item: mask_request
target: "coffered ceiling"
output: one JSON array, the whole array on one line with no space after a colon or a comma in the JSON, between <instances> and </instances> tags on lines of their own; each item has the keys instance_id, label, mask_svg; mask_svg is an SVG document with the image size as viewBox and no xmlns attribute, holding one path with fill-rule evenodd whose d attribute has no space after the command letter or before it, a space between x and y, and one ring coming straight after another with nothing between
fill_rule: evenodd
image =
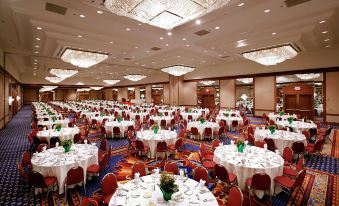
<instances>
[{"instance_id":1,"label":"coffered ceiling","mask_svg":"<svg viewBox=\"0 0 339 206\"><path fill-rule=\"evenodd\" d=\"M305 61L307 55L315 53L320 54L325 53L327 57L338 55L339 19L339 0L287 0L288 3L301 3L293 6L288 7L284 0L231 0L229 4L198 19L202 22L198 25L194 20L177 27L170 31L173 35L168 35L168 31L124 17L115 15L106 9L101 0L1 0L0 5L0 45L6 53L6 67L17 70L20 82L31 84L44 84L49 83L44 79L49 73L49 68L78 69L79 73L75 76L65 80L61 84L73 85L77 84L96 85L105 85L101 80L108 79L122 79L117 85L127 85L144 83L168 81L168 74L161 72L161 67L177 64L184 64L195 66L197 70L184 77L189 79L239 74L257 73L298 69L298 56ZM289 67L266 67L242 58L240 54L246 51L280 44L293 42L302 51L294 60L288 60ZM66 47L72 47L109 53L109 58L103 62L87 69L77 68L70 64L63 62L60 58L60 52ZM145 74L147 78L136 83L123 79L123 75L132 73ZM236 68L235 64L247 66L239 70L235 69L226 70L225 68ZM339 65L339 60L333 59L334 63Z\"/></svg>"}]
</instances>

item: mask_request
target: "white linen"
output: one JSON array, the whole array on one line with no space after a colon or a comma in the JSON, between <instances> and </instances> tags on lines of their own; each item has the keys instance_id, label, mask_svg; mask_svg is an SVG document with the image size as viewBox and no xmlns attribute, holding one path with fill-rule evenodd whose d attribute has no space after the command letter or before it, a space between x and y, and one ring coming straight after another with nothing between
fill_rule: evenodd
<instances>
[{"instance_id":1,"label":"white linen","mask_svg":"<svg viewBox=\"0 0 339 206\"><path fill-rule=\"evenodd\" d=\"M287 114L281 115L278 113L269 113L268 116L270 120L278 121L277 120L277 118L282 118L282 120L286 120L290 117L295 118L297 118L297 115L293 114L294 115Z\"/></svg>"},{"instance_id":2,"label":"white linen","mask_svg":"<svg viewBox=\"0 0 339 206\"><path fill-rule=\"evenodd\" d=\"M98 149L95 145L79 144L73 144L70 152L64 154L64 148L61 146L54 148L49 149L44 152L39 153L34 155L31 161L34 171L41 172L45 176L56 176L58 181L59 193L60 194L64 193L64 189L65 179L67 175L68 170L74 167L79 166L83 167L85 180L86 181L86 173L88 166L94 164L98 164Z\"/></svg>"},{"instance_id":3,"label":"white linen","mask_svg":"<svg viewBox=\"0 0 339 206\"><path fill-rule=\"evenodd\" d=\"M166 120L166 124L169 125L171 121L172 118L173 120L173 117L171 116L161 116L163 117L157 116L151 116L150 119L153 119L155 122L156 123L160 126L161 122L161 120Z\"/></svg>"},{"instance_id":4,"label":"white linen","mask_svg":"<svg viewBox=\"0 0 339 206\"><path fill-rule=\"evenodd\" d=\"M91 120L95 119L98 123L102 123L103 119L107 119L109 121L114 121L115 117L116 116L94 116L90 117Z\"/></svg>"},{"instance_id":5,"label":"white linen","mask_svg":"<svg viewBox=\"0 0 339 206\"><path fill-rule=\"evenodd\" d=\"M206 121L203 124L199 121L192 121L194 122L189 122L186 129L191 130L192 127L196 127L202 138L205 128L212 128L212 138L213 136L213 132L217 132L218 131L220 127L218 123Z\"/></svg>"},{"instance_id":6,"label":"white linen","mask_svg":"<svg viewBox=\"0 0 339 206\"><path fill-rule=\"evenodd\" d=\"M283 174L284 161L282 157L275 153L258 147L250 146L245 147L244 153L237 152L237 147L234 145L224 145L216 148L214 155L214 161L215 163L223 165L228 171L237 175L237 179L239 187L243 190L245 189L247 178L251 177L255 174L260 172L264 172L268 174L271 178L271 191L273 194L274 186L274 178ZM243 159L244 163L241 163Z\"/></svg>"},{"instance_id":7,"label":"white linen","mask_svg":"<svg viewBox=\"0 0 339 206\"><path fill-rule=\"evenodd\" d=\"M120 129L121 136L123 136L124 133L127 132L129 126L135 125L134 121L122 121L120 122L116 121L112 121L110 122L106 122L105 125L105 130L107 131L111 131L113 134L113 128L115 127L119 127Z\"/></svg>"},{"instance_id":8,"label":"white linen","mask_svg":"<svg viewBox=\"0 0 339 206\"><path fill-rule=\"evenodd\" d=\"M290 125L288 121L277 121L276 123L279 129L286 127L291 127L293 128L295 132L300 132L311 129L312 128L317 128L316 124L307 122L297 121L293 121Z\"/></svg>"},{"instance_id":9,"label":"white linen","mask_svg":"<svg viewBox=\"0 0 339 206\"><path fill-rule=\"evenodd\" d=\"M52 121L54 120L44 121L38 121L38 125L45 126L49 129L52 129L53 125L55 125L59 124L63 127L65 128L68 127L69 119L65 119L63 120L58 120Z\"/></svg>"},{"instance_id":10,"label":"white linen","mask_svg":"<svg viewBox=\"0 0 339 206\"><path fill-rule=\"evenodd\" d=\"M158 185L160 175L153 175L149 175L142 177L141 176L142 180L132 180L123 185L121 190L117 190L109 202L109 206L128 205L136 205L145 206L150 205L150 201L154 203L153 205L170 205L165 202L163 203L158 202L158 200L163 201L163 195ZM200 183L189 178L174 175L174 178L176 178L175 184L177 184L179 188L178 192L173 194L172 198L169 202L176 206L202 205L207 206L218 206L218 203L215 197L205 186L201 188L196 186ZM138 198L135 194L139 194ZM179 196L183 199L177 198Z\"/></svg>"},{"instance_id":11,"label":"white linen","mask_svg":"<svg viewBox=\"0 0 339 206\"><path fill-rule=\"evenodd\" d=\"M131 119L135 120L135 118L138 114L140 116L140 120L143 121L144 117L146 117L146 115L150 114L148 113L141 112L139 113L134 113L132 112L129 114Z\"/></svg>"},{"instance_id":12,"label":"white linen","mask_svg":"<svg viewBox=\"0 0 339 206\"><path fill-rule=\"evenodd\" d=\"M166 145L174 144L177 138L177 133L174 131L169 130L165 130L159 129L157 135L156 133L155 135L153 130L144 130L138 131L136 137L141 140L144 144L150 147L150 152L151 158L154 158L155 157L156 147L158 142L164 141L168 144Z\"/></svg>"},{"instance_id":13,"label":"white linen","mask_svg":"<svg viewBox=\"0 0 339 206\"><path fill-rule=\"evenodd\" d=\"M75 135L80 133L80 131L78 127L71 127L69 128L61 128L61 130L60 131L56 131L55 129L44 130L40 131L37 133L37 137L41 138L42 137L47 138L45 139L49 142L47 143L50 144L50 138L53 137L59 137L59 138L61 141L65 139L69 139L73 140Z\"/></svg>"}]
</instances>

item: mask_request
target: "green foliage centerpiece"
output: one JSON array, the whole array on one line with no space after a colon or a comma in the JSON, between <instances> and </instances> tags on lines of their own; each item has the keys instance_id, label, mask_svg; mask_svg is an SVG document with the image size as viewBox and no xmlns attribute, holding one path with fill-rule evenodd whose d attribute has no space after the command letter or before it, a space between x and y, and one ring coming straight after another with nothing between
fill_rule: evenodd
<instances>
[{"instance_id":1,"label":"green foliage centerpiece","mask_svg":"<svg viewBox=\"0 0 339 206\"><path fill-rule=\"evenodd\" d=\"M69 152L71 148L72 143L73 143L71 139L67 139L62 141L61 142L62 147L63 146L65 153Z\"/></svg>"},{"instance_id":2,"label":"green foliage centerpiece","mask_svg":"<svg viewBox=\"0 0 339 206\"><path fill-rule=\"evenodd\" d=\"M201 124L204 124L206 120L204 119L206 118L200 117L199 116L198 122L199 120Z\"/></svg>"},{"instance_id":3,"label":"green foliage centerpiece","mask_svg":"<svg viewBox=\"0 0 339 206\"><path fill-rule=\"evenodd\" d=\"M243 139L239 139L237 142L237 148L238 152L243 153L245 147L245 143Z\"/></svg>"},{"instance_id":4,"label":"green foliage centerpiece","mask_svg":"<svg viewBox=\"0 0 339 206\"><path fill-rule=\"evenodd\" d=\"M120 117L119 115L117 118L118 123L121 123L122 119L121 115Z\"/></svg>"},{"instance_id":5,"label":"green foliage centerpiece","mask_svg":"<svg viewBox=\"0 0 339 206\"><path fill-rule=\"evenodd\" d=\"M55 122L56 121L56 117L54 115L52 118L52 122Z\"/></svg>"},{"instance_id":6,"label":"green foliage centerpiece","mask_svg":"<svg viewBox=\"0 0 339 206\"><path fill-rule=\"evenodd\" d=\"M159 126L157 124L154 124L151 126L151 130L153 130L154 134L157 134L159 129Z\"/></svg>"},{"instance_id":7,"label":"green foliage centerpiece","mask_svg":"<svg viewBox=\"0 0 339 206\"><path fill-rule=\"evenodd\" d=\"M282 111L279 113L281 117L282 116L286 114L284 113L286 112Z\"/></svg>"},{"instance_id":8,"label":"green foliage centerpiece","mask_svg":"<svg viewBox=\"0 0 339 206\"><path fill-rule=\"evenodd\" d=\"M159 112L158 116L161 117L163 117L163 113L161 112Z\"/></svg>"},{"instance_id":9,"label":"green foliage centerpiece","mask_svg":"<svg viewBox=\"0 0 339 206\"><path fill-rule=\"evenodd\" d=\"M164 200L167 201L171 200L171 198L172 194L178 191L179 191L178 185L175 184L175 180L174 177L168 174L162 174L160 179L160 183L159 187L161 190L162 191Z\"/></svg>"},{"instance_id":10,"label":"green foliage centerpiece","mask_svg":"<svg viewBox=\"0 0 339 206\"><path fill-rule=\"evenodd\" d=\"M61 132L60 131L62 127L61 124L56 124L55 129L55 131Z\"/></svg>"},{"instance_id":11,"label":"green foliage centerpiece","mask_svg":"<svg viewBox=\"0 0 339 206\"><path fill-rule=\"evenodd\" d=\"M292 124L293 121L293 117L288 117L287 120L289 123L290 124Z\"/></svg>"},{"instance_id":12,"label":"green foliage centerpiece","mask_svg":"<svg viewBox=\"0 0 339 206\"><path fill-rule=\"evenodd\" d=\"M276 129L276 127L272 125L267 128L270 130L271 134L274 134Z\"/></svg>"},{"instance_id":13,"label":"green foliage centerpiece","mask_svg":"<svg viewBox=\"0 0 339 206\"><path fill-rule=\"evenodd\" d=\"M229 113L224 113L225 118L226 117L229 117Z\"/></svg>"}]
</instances>

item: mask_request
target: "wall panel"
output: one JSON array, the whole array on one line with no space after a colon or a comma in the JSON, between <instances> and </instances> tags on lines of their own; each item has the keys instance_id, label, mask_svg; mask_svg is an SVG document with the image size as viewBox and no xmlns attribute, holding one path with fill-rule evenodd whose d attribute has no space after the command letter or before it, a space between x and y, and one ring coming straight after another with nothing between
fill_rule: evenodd
<instances>
[{"instance_id":1,"label":"wall panel","mask_svg":"<svg viewBox=\"0 0 339 206\"><path fill-rule=\"evenodd\" d=\"M255 114L256 116L260 116L264 113L274 112L275 110L275 76L270 76L268 77L258 77L254 78L254 94L255 98L254 102Z\"/></svg>"},{"instance_id":2,"label":"wall panel","mask_svg":"<svg viewBox=\"0 0 339 206\"><path fill-rule=\"evenodd\" d=\"M233 79L229 79L231 80L220 80L220 107L224 107L233 108L235 107L235 80Z\"/></svg>"},{"instance_id":3,"label":"wall panel","mask_svg":"<svg viewBox=\"0 0 339 206\"><path fill-rule=\"evenodd\" d=\"M339 123L339 76L339 72L330 72L326 73L326 121L329 122L334 122Z\"/></svg>"}]
</instances>

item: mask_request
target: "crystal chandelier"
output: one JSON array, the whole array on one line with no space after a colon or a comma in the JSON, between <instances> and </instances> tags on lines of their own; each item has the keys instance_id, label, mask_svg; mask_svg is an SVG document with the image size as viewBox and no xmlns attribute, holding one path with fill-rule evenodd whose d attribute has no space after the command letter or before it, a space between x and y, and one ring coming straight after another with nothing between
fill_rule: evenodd
<instances>
[{"instance_id":1,"label":"crystal chandelier","mask_svg":"<svg viewBox=\"0 0 339 206\"><path fill-rule=\"evenodd\" d=\"M81 88L77 89L77 92L88 92L92 89L90 88Z\"/></svg>"},{"instance_id":2,"label":"crystal chandelier","mask_svg":"<svg viewBox=\"0 0 339 206\"><path fill-rule=\"evenodd\" d=\"M64 78L56 77L52 76L48 76L46 77L45 78L45 79L53 83L58 83L64 80Z\"/></svg>"},{"instance_id":3,"label":"crystal chandelier","mask_svg":"<svg viewBox=\"0 0 339 206\"><path fill-rule=\"evenodd\" d=\"M170 30L191 20L204 15L212 11L220 8L226 5L231 0L104 0L104 4L109 11L118 15L128 17L144 23L148 24L165 29Z\"/></svg>"},{"instance_id":4,"label":"crystal chandelier","mask_svg":"<svg viewBox=\"0 0 339 206\"><path fill-rule=\"evenodd\" d=\"M38 91L41 92L51 91L57 88L59 86L44 86Z\"/></svg>"},{"instance_id":5,"label":"crystal chandelier","mask_svg":"<svg viewBox=\"0 0 339 206\"><path fill-rule=\"evenodd\" d=\"M73 70L59 69L52 69L51 68L50 73L58 77L65 79L70 77L78 73L78 71L77 70Z\"/></svg>"},{"instance_id":6,"label":"crystal chandelier","mask_svg":"<svg viewBox=\"0 0 339 206\"><path fill-rule=\"evenodd\" d=\"M103 80L104 83L112 85L117 83L121 81L119 80Z\"/></svg>"},{"instance_id":7,"label":"crystal chandelier","mask_svg":"<svg viewBox=\"0 0 339 206\"><path fill-rule=\"evenodd\" d=\"M260 50L251 51L243 53L242 54L244 58L248 59L267 66L271 65L275 65L284 61L288 59L291 59L295 57L298 53L296 49L290 44L279 46L274 47L259 49Z\"/></svg>"},{"instance_id":8,"label":"crystal chandelier","mask_svg":"<svg viewBox=\"0 0 339 206\"><path fill-rule=\"evenodd\" d=\"M97 91L102 89L104 87L89 87L92 89Z\"/></svg>"},{"instance_id":9,"label":"crystal chandelier","mask_svg":"<svg viewBox=\"0 0 339 206\"><path fill-rule=\"evenodd\" d=\"M309 73L307 74L296 74L296 76L300 79L304 80L308 80L320 77L320 74L318 73Z\"/></svg>"},{"instance_id":10,"label":"crystal chandelier","mask_svg":"<svg viewBox=\"0 0 339 206\"><path fill-rule=\"evenodd\" d=\"M139 81L147 77L147 76L139 74L128 74L130 75L125 75L124 78L129 80L132 81Z\"/></svg>"},{"instance_id":11,"label":"crystal chandelier","mask_svg":"<svg viewBox=\"0 0 339 206\"><path fill-rule=\"evenodd\" d=\"M201 83L208 86L213 84L216 82L214 81L210 81L206 80L208 81L200 81L200 83Z\"/></svg>"},{"instance_id":12,"label":"crystal chandelier","mask_svg":"<svg viewBox=\"0 0 339 206\"><path fill-rule=\"evenodd\" d=\"M240 78L236 80L239 81L245 84L248 84L253 82L253 78Z\"/></svg>"},{"instance_id":13,"label":"crystal chandelier","mask_svg":"<svg viewBox=\"0 0 339 206\"><path fill-rule=\"evenodd\" d=\"M176 65L167 67L161 69L162 71L170 74L176 76L180 76L186 74L195 70L195 68L193 67L182 65Z\"/></svg>"},{"instance_id":14,"label":"crystal chandelier","mask_svg":"<svg viewBox=\"0 0 339 206\"><path fill-rule=\"evenodd\" d=\"M87 68L99 63L103 61L108 58L109 55L106 53L95 52L82 50L77 49L73 49L67 48L62 55L61 58L64 62L67 62L79 67L83 68Z\"/></svg>"}]
</instances>

